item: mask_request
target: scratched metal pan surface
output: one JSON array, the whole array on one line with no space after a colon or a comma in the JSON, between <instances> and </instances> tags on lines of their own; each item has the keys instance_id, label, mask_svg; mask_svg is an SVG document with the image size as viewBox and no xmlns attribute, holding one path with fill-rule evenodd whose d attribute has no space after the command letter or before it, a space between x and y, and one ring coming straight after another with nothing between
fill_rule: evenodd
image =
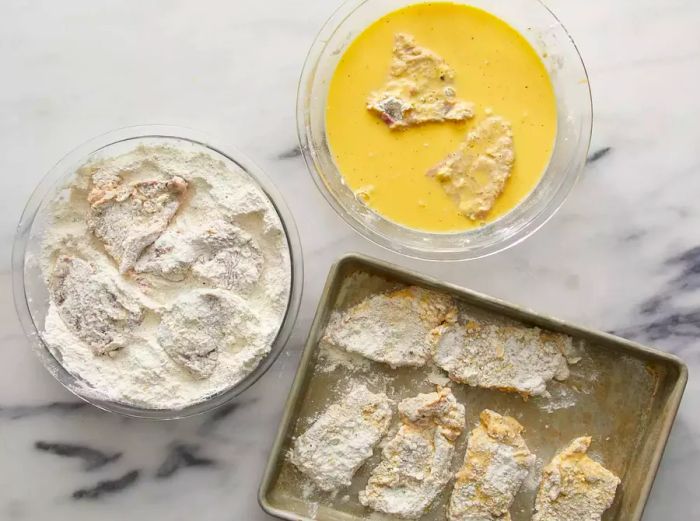
<instances>
[{"instance_id":1,"label":"scratched metal pan surface","mask_svg":"<svg viewBox=\"0 0 700 521\"><path fill-rule=\"evenodd\" d=\"M260 505L269 514L286 520L348 521L397 519L370 511L358 502L358 492L365 487L370 472L380 460L381 452L379 448L354 476L352 485L334 495L320 493L289 463L287 455L294 438L305 431L316 417L331 404L339 400L352 382L357 380L398 400L435 389L435 375L442 376L436 368L406 368L394 370L380 363L363 361L359 369L348 369L343 363L335 367L319 344L330 314L335 310L345 309L371 294L402 286L413 285L440 291L453 296L465 311L495 322L519 323L571 335L583 359L570 367L571 375L564 383L549 382L550 397L532 397L526 401L517 395L452 383L451 387L457 399L466 407L467 427L457 443L453 465L454 472L460 467L466 448L466 433L475 425L480 411L489 408L514 417L525 427L524 437L538 461L521 489L511 509L512 521L529 521L542 468L556 452L577 436L590 435L593 440L589 454L622 478L613 506L603 516L604 521L640 521L687 379L687 368L679 358L627 340L567 323L376 260L352 253L340 259L330 271L270 455L259 492ZM421 519L425 521L444 520L451 482Z\"/></svg>"}]
</instances>

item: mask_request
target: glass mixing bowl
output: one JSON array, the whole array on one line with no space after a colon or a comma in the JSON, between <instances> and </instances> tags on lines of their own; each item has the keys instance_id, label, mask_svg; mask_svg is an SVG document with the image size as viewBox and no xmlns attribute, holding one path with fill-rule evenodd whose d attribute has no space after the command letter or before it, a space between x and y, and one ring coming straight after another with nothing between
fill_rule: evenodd
<instances>
[{"instance_id":1,"label":"glass mixing bowl","mask_svg":"<svg viewBox=\"0 0 700 521\"><path fill-rule=\"evenodd\" d=\"M193 130L167 126L139 126L120 129L98 137L80 146L65 157L48 172L29 199L19 223L13 249L12 263L14 300L19 319L32 347L50 373L65 387L80 398L104 410L129 416L156 419L175 419L206 412L227 402L254 384L270 367L282 351L292 331L299 308L303 283L303 272L301 247L295 223L281 196L264 173L239 151L217 146L208 138ZM113 155L129 150L140 144L157 144L161 143L200 148L224 161L235 164L256 181L273 205L285 230L290 253L291 285L289 298L284 316L269 352L254 370L235 385L207 397L203 400L179 409L149 409L105 399L98 389L89 389L88 384L66 370L41 338L48 309L49 296L39 263L42 237L47 225L47 205L62 194L67 183L76 170L94 155Z\"/></svg>"},{"instance_id":2,"label":"glass mixing bowl","mask_svg":"<svg viewBox=\"0 0 700 521\"><path fill-rule=\"evenodd\" d=\"M365 205L345 183L332 157L326 135L325 110L330 81L337 64L347 47L366 27L387 13L405 6L423 2L412 0L348 0L328 20L316 38L307 57L300 80L297 102L297 126L302 152L318 188L338 214L364 237L386 248L411 257L433 260L462 260L478 258L503 250L527 238L548 221L563 203L584 167L589 148L592 125L592 104L588 77L583 62L571 37L553 13L539 0L472 0L462 3L483 9L506 21L523 35L543 59L552 81L557 101L557 134L550 162L536 188L514 209L497 220L478 228L459 232L437 233L408 228L386 219Z\"/></svg>"}]
</instances>

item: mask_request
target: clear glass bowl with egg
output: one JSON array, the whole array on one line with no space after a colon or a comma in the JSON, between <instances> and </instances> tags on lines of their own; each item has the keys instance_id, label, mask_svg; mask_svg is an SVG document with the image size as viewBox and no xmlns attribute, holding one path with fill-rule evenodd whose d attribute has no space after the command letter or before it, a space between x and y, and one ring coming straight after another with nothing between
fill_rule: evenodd
<instances>
[{"instance_id":1,"label":"clear glass bowl with egg","mask_svg":"<svg viewBox=\"0 0 700 521\"><path fill-rule=\"evenodd\" d=\"M273 184L260 169L240 152L228 146L222 147L215 145L209 137L190 129L168 126L149 125L120 129L95 138L72 151L55 165L41 181L29 199L18 226L12 253L13 287L16 310L31 346L49 372L66 388L80 398L104 410L129 416L156 419L175 419L206 412L228 402L254 384L270 367L282 351L291 333L298 313L303 283L303 268L300 242L294 220L283 199ZM287 304L276 334L269 347L269 351L252 371L234 385L204 397L196 402L177 408L148 408L107 398L101 389L94 388L77 374L72 374L60 363L60 354L53 351L43 339L44 326L49 306L49 293L40 265L42 242L49 220L48 209L52 201L65 196L67 186L77 169L92 158L110 156L132 149L141 144L165 144L185 147L197 151L202 151L249 176L268 198L281 223L289 249L290 271L290 286Z\"/></svg>"},{"instance_id":2,"label":"clear glass bowl with egg","mask_svg":"<svg viewBox=\"0 0 700 521\"><path fill-rule=\"evenodd\" d=\"M328 20L316 38L307 57L300 80L297 102L297 126L302 152L317 187L337 213L359 233L380 246L411 257L432 260L464 260L482 257L501 251L529 237L549 220L564 202L585 165L592 129L592 103L588 78L583 61L570 35L552 12L538 0L506 0L499 2L484 0L458 2L481 9L503 20L523 36L539 56L550 76L556 100L556 133L549 162L536 185L513 209L493 221L462 231L432 232L400 225L374 211L347 185L331 151L326 125L326 106L331 80L336 67L347 48L360 33L374 22L388 13L407 6L421 3L414 0L347 0ZM378 48L376 52L389 52Z\"/></svg>"}]
</instances>

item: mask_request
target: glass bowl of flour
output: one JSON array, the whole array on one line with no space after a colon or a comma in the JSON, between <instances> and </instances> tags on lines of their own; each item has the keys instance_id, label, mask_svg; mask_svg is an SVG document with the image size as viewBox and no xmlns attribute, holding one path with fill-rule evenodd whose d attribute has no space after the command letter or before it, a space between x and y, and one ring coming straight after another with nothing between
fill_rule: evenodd
<instances>
[{"instance_id":1,"label":"glass bowl of flour","mask_svg":"<svg viewBox=\"0 0 700 521\"><path fill-rule=\"evenodd\" d=\"M263 173L238 151L224 151L193 130L172 127L144 126L117 130L86 143L66 156L45 176L29 200L19 224L13 251L14 296L18 315L34 349L48 370L71 392L102 409L131 416L159 419L179 418L207 411L232 399L257 381L278 357L291 333L300 303L303 274L300 243L294 220L280 195Z\"/></svg>"}]
</instances>

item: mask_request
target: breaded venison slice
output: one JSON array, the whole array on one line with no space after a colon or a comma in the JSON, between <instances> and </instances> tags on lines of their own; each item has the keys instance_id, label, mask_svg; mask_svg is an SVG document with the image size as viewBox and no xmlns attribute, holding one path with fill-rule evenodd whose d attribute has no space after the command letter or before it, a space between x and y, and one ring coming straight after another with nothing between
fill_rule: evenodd
<instances>
[{"instance_id":1,"label":"breaded venison slice","mask_svg":"<svg viewBox=\"0 0 700 521\"><path fill-rule=\"evenodd\" d=\"M535 395L547 395L546 383L553 379L564 380L570 376L566 356L572 350L572 338L562 334L547 332L537 328L483 324L470 319L465 326L455 325L444 332L439 340L433 357L436 365L446 371L452 380L474 386L519 393L524 396Z\"/></svg>"},{"instance_id":2,"label":"breaded venison slice","mask_svg":"<svg viewBox=\"0 0 700 521\"><path fill-rule=\"evenodd\" d=\"M117 262L120 272L124 273L133 267L143 251L159 237L175 214L187 189L187 182L180 177L174 176L168 180L149 180L126 184L117 184L95 185L89 195L90 209L88 217L88 226L95 236L103 242L105 249Z\"/></svg>"},{"instance_id":3,"label":"breaded venison slice","mask_svg":"<svg viewBox=\"0 0 700 521\"><path fill-rule=\"evenodd\" d=\"M388 429L392 416L392 401L383 393L371 393L364 385L358 384L338 403L331 405L313 424L307 431L296 439L290 452L290 461L319 488L324 491L332 491L344 486L350 485L353 475L372 454L374 449Z\"/></svg>"},{"instance_id":4,"label":"breaded venison slice","mask_svg":"<svg viewBox=\"0 0 700 521\"><path fill-rule=\"evenodd\" d=\"M449 155L440 163L428 171L427 175L435 178L458 207L460 213L473 220L481 219L486 217L503 191L512 171L515 159L514 146L511 125L500 116L490 116L468 133L464 142L460 144L457 150Z\"/></svg>"},{"instance_id":5,"label":"breaded venison slice","mask_svg":"<svg viewBox=\"0 0 700 521\"><path fill-rule=\"evenodd\" d=\"M594 461L586 455L591 442L591 437L581 437L576 439L567 447L553 458L551 462L545 467L536 499L534 521L600 521L603 513L612 505L620 479L600 464Z\"/></svg>"},{"instance_id":6,"label":"breaded venison slice","mask_svg":"<svg viewBox=\"0 0 700 521\"><path fill-rule=\"evenodd\" d=\"M456 480L448 508L448 521L511 521L509 509L517 493L535 461L535 457L528 448L521 434L523 427L514 418L502 415L487 409L480 413L480 424L470 432L463 468L456 474Z\"/></svg>"},{"instance_id":7,"label":"breaded venison slice","mask_svg":"<svg viewBox=\"0 0 700 521\"><path fill-rule=\"evenodd\" d=\"M417 519L426 512L435 498L442 490L452 477L450 468L454 451L454 442L465 426L465 407L458 403L449 389L445 388L436 392L425 394L403 400L398 406L402 424L396 435L387 443L382 452L383 458L379 465L373 470L365 490L359 494L360 503L374 510L410 519Z\"/></svg>"},{"instance_id":8,"label":"breaded venison slice","mask_svg":"<svg viewBox=\"0 0 700 521\"><path fill-rule=\"evenodd\" d=\"M87 344L95 355L104 355L128 345L132 332L143 320L143 311L140 305L115 284L113 280L98 270L88 262L78 258L63 255L57 258L48 283L48 288L59 315L70 331Z\"/></svg>"},{"instance_id":9,"label":"breaded venison slice","mask_svg":"<svg viewBox=\"0 0 700 521\"><path fill-rule=\"evenodd\" d=\"M422 366L429 360L432 351L445 325L455 321L457 314L457 309L451 297L435 292L413 286L383 294L372 295L344 312L337 312L333 314L326 329L323 341L335 347L360 354L372 360L389 364L391 367L410 366Z\"/></svg>"},{"instance_id":10,"label":"breaded venison slice","mask_svg":"<svg viewBox=\"0 0 700 521\"><path fill-rule=\"evenodd\" d=\"M473 117L473 103L458 99L455 90L455 72L442 57L432 51L417 45L413 36L405 33L397 33L394 39L393 54L387 83L379 90L371 93L367 101L367 109L375 113L392 129L404 128L429 122L462 121Z\"/></svg>"}]
</instances>

